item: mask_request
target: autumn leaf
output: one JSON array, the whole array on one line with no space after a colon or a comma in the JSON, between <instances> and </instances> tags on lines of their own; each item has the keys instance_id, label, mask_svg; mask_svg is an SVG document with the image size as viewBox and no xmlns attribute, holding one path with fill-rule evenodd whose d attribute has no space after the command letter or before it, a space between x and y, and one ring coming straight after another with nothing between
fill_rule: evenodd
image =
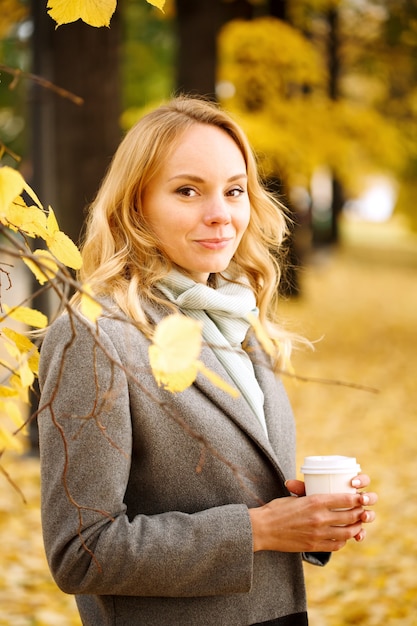
<instances>
[{"instance_id":1,"label":"autumn leaf","mask_svg":"<svg viewBox=\"0 0 417 626\"><path fill-rule=\"evenodd\" d=\"M37 262L33 259L23 257L23 261L32 272L41 285L45 284L48 280L52 280L56 275L59 268L54 258L50 252L40 249L34 251L33 255L39 262Z\"/></svg>"},{"instance_id":2,"label":"autumn leaf","mask_svg":"<svg viewBox=\"0 0 417 626\"><path fill-rule=\"evenodd\" d=\"M36 374L38 373L39 363L39 351L36 345L26 336L12 329L6 327L1 329L1 334L14 343L19 351L27 356L30 369Z\"/></svg>"},{"instance_id":3,"label":"autumn leaf","mask_svg":"<svg viewBox=\"0 0 417 626\"><path fill-rule=\"evenodd\" d=\"M15 320L36 328L45 328L48 323L48 317L41 312L31 308L22 306L12 308L5 304L2 305L6 315L1 318L0 321L4 321L5 318L8 317Z\"/></svg>"},{"instance_id":4,"label":"autumn leaf","mask_svg":"<svg viewBox=\"0 0 417 626\"><path fill-rule=\"evenodd\" d=\"M0 398L5 398L18 397L18 391L9 387L2 385L0 385Z\"/></svg>"},{"instance_id":5,"label":"autumn leaf","mask_svg":"<svg viewBox=\"0 0 417 626\"><path fill-rule=\"evenodd\" d=\"M17 365L13 366L14 374L18 376L21 382L21 386L25 387L29 387L33 384L35 377L29 365L27 357L22 355L18 348L12 343L3 343L4 347L11 357L15 360L16 364Z\"/></svg>"},{"instance_id":6,"label":"autumn leaf","mask_svg":"<svg viewBox=\"0 0 417 626\"><path fill-rule=\"evenodd\" d=\"M147 0L148 3L158 8L163 12L163 9L165 4L165 0Z\"/></svg>"},{"instance_id":7,"label":"autumn leaf","mask_svg":"<svg viewBox=\"0 0 417 626\"><path fill-rule=\"evenodd\" d=\"M25 421L23 418L22 413L20 409L16 403L12 400L8 400L1 403L3 404L2 409L4 412L17 428L21 428L24 425Z\"/></svg>"},{"instance_id":8,"label":"autumn leaf","mask_svg":"<svg viewBox=\"0 0 417 626\"><path fill-rule=\"evenodd\" d=\"M273 357L275 356L276 348L273 342L266 332L257 315L249 313L247 317L251 325L254 330L256 336L263 349L269 356Z\"/></svg>"},{"instance_id":9,"label":"autumn leaf","mask_svg":"<svg viewBox=\"0 0 417 626\"><path fill-rule=\"evenodd\" d=\"M73 241L64 233L60 231L52 208L50 206L49 209L48 217L46 222L47 232L45 239L47 245L51 253L63 264L73 269L80 269L82 262L81 254Z\"/></svg>"},{"instance_id":10,"label":"autumn leaf","mask_svg":"<svg viewBox=\"0 0 417 626\"><path fill-rule=\"evenodd\" d=\"M18 452L22 452L23 448L22 443L18 438L4 428L0 426L0 451L5 449L9 449L14 450Z\"/></svg>"},{"instance_id":11,"label":"autumn leaf","mask_svg":"<svg viewBox=\"0 0 417 626\"><path fill-rule=\"evenodd\" d=\"M48 0L47 7L49 14L56 22L58 26L76 21L80 19L91 26L98 27L109 26L111 18L116 8L117 0Z\"/></svg>"},{"instance_id":12,"label":"autumn leaf","mask_svg":"<svg viewBox=\"0 0 417 626\"><path fill-rule=\"evenodd\" d=\"M0 167L0 222L7 223L7 219L4 221L7 216L9 208L12 203L22 192L24 188L25 182L23 178L19 172L8 166Z\"/></svg>"},{"instance_id":13,"label":"autumn leaf","mask_svg":"<svg viewBox=\"0 0 417 626\"><path fill-rule=\"evenodd\" d=\"M202 362L198 361L197 365L199 372L203 374L208 380L218 388L224 391L230 395L236 398L240 396L240 392L235 388L230 385L223 379L214 372L206 367Z\"/></svg>"},{"instance_id":14,"label":"autumn leaf","mask_svg":"<svg viewBox=\"0 0 417 626\"><path fill-rule=\"evenodd\" d=\"M102 307L100 303L95 299L91 288L89 284L84 284L83 287L81 297L80 308L83 315L93 323L95 323L100 316L102 312Z\"/></svg>"},{"instance_id":15,"label":"autumn leaf","mask_svg":"<svg viewBox=\"0 0 417 626\"><path fill-rule=\"evenodd\" d=\"M198 359L202 346L201 324L194 320L180 314L173 314L162 320L157 326L154 337L154 343L149 348L149 355L152 371L157 383L173 393L182 391L192 385L199 372L209 379L214 385L235 397L239 396L239 392L210 370Z\"/></svg>"},{"instance_id":16,"label":"autumn leaf","mask_svg":"<svg viewBox=\"0 0 417 626\"><path fill-rule=\"evenodd\" d=\"M155 378L158 384L173 392L183 391L193 383L198 373L197 359L201 350L201 325L196 321L179 314L175 314L167 317L160 322L156 328L153 343L149 348L149 355L151 367Z\"/></svg>"},{"instance_id":17,"label":"autumn leaf","mask_svg":"<svg viewBox=\"0 0 417 626\"><path fill-rule=\"evenodd\" d=\"M46 224L46 216L42 210L34 206L28 207L23 204L11 204L6 214L7 221L7 225L14 230L20 230L30 237L40 237L44 239L47 235Z\"/></svg>"}]
</instances>

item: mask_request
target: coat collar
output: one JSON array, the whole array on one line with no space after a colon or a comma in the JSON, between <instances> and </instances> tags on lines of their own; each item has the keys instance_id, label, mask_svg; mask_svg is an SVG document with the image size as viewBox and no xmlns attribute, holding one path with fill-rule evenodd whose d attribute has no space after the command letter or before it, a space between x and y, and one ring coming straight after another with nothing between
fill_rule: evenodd
<instances>
[{"instance_id":1,"label":"coat collar","mask_svg":"<svg viewBox=\"0 0 417 626\"><path fill-rule=\"evenodd\" d=\"M270 440L266 436L261 424L245 400L241 395L237 398L218 388L203 375L199 374L194 384L216 405L245 432L266 455L283 478L283 474L278 459ZM271 408L275 405L272 395L276 393L277 380L265 354L253 334L249 333L248 347L248 353L253 363L256 376L265 398L265 416L267 428L273 418ZM203 344L200 358L204 363L206 367L213 371L232 386L235 386L229 375L208 345ZM157 325L168 313L165 309L153 307L148 304L144 307L149 318Z\"/></svg>"}]
</instances>

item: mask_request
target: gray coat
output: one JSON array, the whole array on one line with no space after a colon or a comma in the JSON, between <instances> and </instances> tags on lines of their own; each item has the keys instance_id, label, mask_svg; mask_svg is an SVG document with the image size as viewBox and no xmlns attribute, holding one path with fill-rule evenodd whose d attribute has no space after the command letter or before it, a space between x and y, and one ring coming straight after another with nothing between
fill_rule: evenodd
<instances>
[{"instance_id":1,"label":"gray coat","mask_svg":"<svg viewBox=\"0 0 417 626\"><path fill-rule=\"evenodd\" d=\"M254 554L248 508L288 494L283 480L295 477L293 416L283 387L271 371L254 338L250 352L258 380L265 396L265 413L270 441L242 396L236 400L200 375L193 386L175 395L158 387L151 373L148 358L148 340L131 325L121 320L100 318L100 348L95 344L93 327L64 315L50 327L41 351L40 381L42 392L39 418L42 490L42 519L46 554L54 578L63 591L75 595L84 626L176 626L245 626L306 610L301 554L263 551ZM207 367L232 383L209 346L204 346L201 357ZM148 314L157 322L163 313L149 308Z\"/></svg>"}]
</instances>

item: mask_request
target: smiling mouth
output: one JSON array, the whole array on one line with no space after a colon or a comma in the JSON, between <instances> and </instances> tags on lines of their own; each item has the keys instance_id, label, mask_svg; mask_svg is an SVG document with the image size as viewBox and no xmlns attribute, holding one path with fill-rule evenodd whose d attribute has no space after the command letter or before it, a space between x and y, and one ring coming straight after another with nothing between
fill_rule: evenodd
<instances>
[{"instance_id":1,"label":"smiling mouth","mask_svg":"<svg viewBox=\"0 0 417 626\"><path fill-rule=\"evenodd\" d=\"M204 247L212 249L220 249L226 247L232 240L232 238L209 238L211 239L195 240L197 241L195 242Z\"/></svg>"}]
</instances>

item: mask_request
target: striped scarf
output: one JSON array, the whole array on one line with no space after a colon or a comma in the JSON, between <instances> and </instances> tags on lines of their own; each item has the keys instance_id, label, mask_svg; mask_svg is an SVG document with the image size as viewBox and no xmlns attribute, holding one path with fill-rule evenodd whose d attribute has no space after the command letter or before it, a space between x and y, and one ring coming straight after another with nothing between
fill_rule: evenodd
<instances>
[{"instance_id":1,"label":"striped scarf","mask_svg":"<svg viewBox=\"0 0 417 626\"><path fill-rule=\"evenodd\" d=\"M226 370L260 422L267 435L263 405L264 397L256 378L251 360L241 345L245 338L250 325L247 317L248 313L258 314L255 297L252 291L248 285L229 282L218 276L216 289L202 283L198 283L176 270L172 270L169 275L157 284L158 289L173 303L175 303L183 314L200 321L203 325L202 335Z\"/></svg>"}]
</instances>

